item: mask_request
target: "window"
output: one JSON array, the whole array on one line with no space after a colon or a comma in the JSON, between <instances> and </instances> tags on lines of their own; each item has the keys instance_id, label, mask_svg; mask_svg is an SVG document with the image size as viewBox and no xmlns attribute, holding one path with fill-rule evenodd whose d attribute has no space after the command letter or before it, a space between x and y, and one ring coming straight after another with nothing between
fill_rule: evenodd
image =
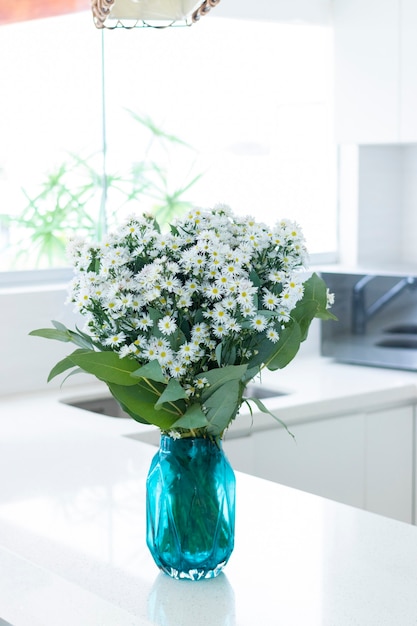
<instances>
[{"instance_id":1,"label":"window","mask_svg":"<svg viewBox=\"0 0 417 626\"><path fill-rule=\"evenodd\" d=\"M0 63L2 75L0 102L0 271L64 267L66 238L73 231L93 237L126 212L155 210L164 219L190 202L204 207L219 202L228 203L234 211L271 223L282 216L296 219L303 227L311 254L336 254L335 150L332 135L332 58L331 31L326 27L219 18L214 13L191 28L96 31L88 11L0 26Z\"/></svg>"}]
</instances>

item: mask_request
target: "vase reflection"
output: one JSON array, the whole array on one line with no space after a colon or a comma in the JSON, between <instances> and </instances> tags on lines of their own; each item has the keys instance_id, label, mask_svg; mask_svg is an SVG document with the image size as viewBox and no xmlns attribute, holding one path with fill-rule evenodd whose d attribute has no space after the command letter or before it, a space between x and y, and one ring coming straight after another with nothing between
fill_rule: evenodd
<instances>
[{"instance_id":1,"label":"vase reflection","mask_svg":"<svg viewBox=\"0 0 417 626\"><path fill-rule=\"evenodd\" d=\"M201 626L236 626L235 599L234 591L225 574L221 573L215 578L199 581L198 585L188 580L175 580L161 572L157 577L148 597L148 619L157 626L185 626L197 624ZM189 601L192 593L192 603Z\"/></svg>"}]
</instances>

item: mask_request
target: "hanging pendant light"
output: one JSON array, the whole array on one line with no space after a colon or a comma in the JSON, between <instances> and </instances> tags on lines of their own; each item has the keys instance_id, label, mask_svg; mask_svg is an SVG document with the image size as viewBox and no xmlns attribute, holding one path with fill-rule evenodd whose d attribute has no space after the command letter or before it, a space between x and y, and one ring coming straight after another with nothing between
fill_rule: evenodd
<instances>
[{"instance_id":1,"label":"hanging pendant light","mask_svg":"<svg viewBox=\"0 0 417 626\"><path fill-rule=\"evenodd\" d=\"M93 18L96 28L114 28L121 27L125 28L144 27L150 27L163 28L171 26L189 26L196 22L218 4L221 0L91 0Z\"/></svg>"}]
</instances>

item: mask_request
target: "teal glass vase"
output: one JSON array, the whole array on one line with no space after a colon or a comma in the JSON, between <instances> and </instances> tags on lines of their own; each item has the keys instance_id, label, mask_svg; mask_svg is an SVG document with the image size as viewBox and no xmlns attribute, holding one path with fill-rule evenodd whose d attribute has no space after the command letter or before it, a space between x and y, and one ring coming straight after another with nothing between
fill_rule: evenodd
<instances>
[{"instance_id":1,"label":"teal glass vase","mask_svg":"<svg viewBox=\"0 0 417 626\"><path fill-rule=\"evenodd\" d=\"M151 463L147 480L147 544L155 562L159 568L173 578L195 580L213 578L220 573L228 561L234 547L235 515L235 474L223 451L221 442L203 438L186 438L176 439L162 434L159 448Z\"/></svg>"}]
</instances>

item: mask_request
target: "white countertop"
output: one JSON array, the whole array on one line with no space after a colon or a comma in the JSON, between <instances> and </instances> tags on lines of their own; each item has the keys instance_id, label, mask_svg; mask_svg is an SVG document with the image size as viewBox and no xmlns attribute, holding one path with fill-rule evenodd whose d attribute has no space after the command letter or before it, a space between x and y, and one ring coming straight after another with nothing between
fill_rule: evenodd
<instances>
[{"instance_id":1,"label":"white countertop","mask_svg":"<svg viewBox=\"0 0 417 626\"><path fill-rule=\"evenodd\" d=\"M417 528L237 472L237 517L235 550L223 574L216 579L198 582L176 581L158 572L145 544L145 478L155 448L125 435L147 431L132 420L106 418L63 405L59 399L95 393L95 388L0 397L0 617L16 626L117 626L151 624L161 626L251 626L255 624L295 626L413 626L417 625ZM417 374L336 364L324 359L300 359L281 372L264 376L264 386L276 385L282 391L292 392L267 403L287 424L347 412L415 401L417 397Z\"/></svg>"}]
</instances>

